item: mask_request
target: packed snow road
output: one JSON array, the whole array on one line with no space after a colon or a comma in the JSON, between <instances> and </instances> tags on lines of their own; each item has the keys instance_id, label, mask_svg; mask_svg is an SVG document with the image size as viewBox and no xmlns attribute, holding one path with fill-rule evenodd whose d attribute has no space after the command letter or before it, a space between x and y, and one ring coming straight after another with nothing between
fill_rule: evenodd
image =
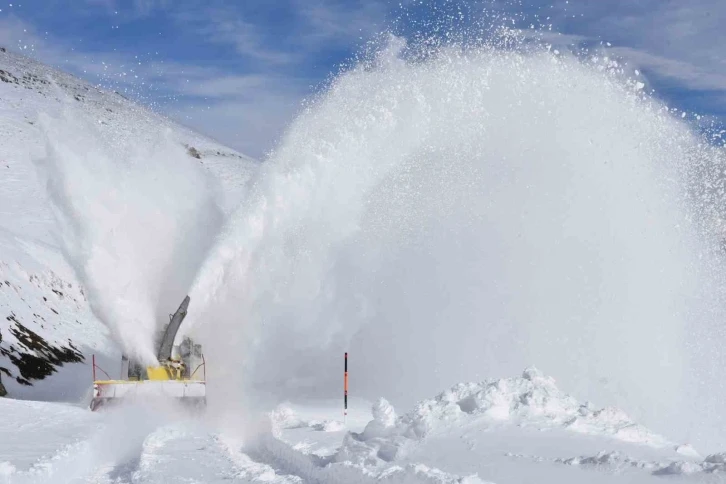
<instances>
[{"instance_id":1,"label":"packed snow road","mask_svg":"<svg viewBox=\"0 0 726 484\"><path fill-rule=\"evenodd\" d=\"M309 459L304 454L270 435L252 436L252 444L247 444L233 432L220 432L202 416L193 416L172 407L125 405L95 413L75 405L0 399L0 436L0 482L24 484L39 483L126 483L309 482L311 476L281 473L280 468L300 467L300 462ZM329 433L320 427L324 436L316 443L315 450L320 453L333 452L338 448L325 442L341 442L342 423L328 424ZM353 426L366 422L366 415L354 417L349 422ZM258 457L265 457L276 467L257 461Z\"/></svg>"},{"instance_id":2,"label":"packed snow road","mask_svg":"<svg viewBox=\"0 0 726 484\"><path fill-rule=\"evenodd\" d=\"M232 462L224 447L199 422L166 418L154 410L142 408L119 408L103 413L92 413L88 410L68 405L13 401L0 401L3 406L3 439L0 445L0 461L9 461L0 464L0 474L7 482L20 483L184 482L227 482L241 473Z\"/></svg>"}]
</instances>

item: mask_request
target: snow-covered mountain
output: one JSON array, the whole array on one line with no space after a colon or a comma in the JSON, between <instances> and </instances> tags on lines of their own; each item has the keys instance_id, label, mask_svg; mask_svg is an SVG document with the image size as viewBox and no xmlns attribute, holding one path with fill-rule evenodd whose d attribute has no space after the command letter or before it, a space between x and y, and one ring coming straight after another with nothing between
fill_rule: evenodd
<instances>
[{"instance_id":1,"label":"snow-covered mountain","mask_svg":"<svg viewBox=\"0 0 726 484\"><path fill-rule=\"evenodd\" d=\"M87 392L90 375L89 357L95 353L110 365L118 355L117 345L112 341L107 327L99 322L89 307L88 295L64 256L60 233L43 170L37 163L46 156L49 143L47 134L39 122L41 115L71 125L66 127L80 132L91 126L95 131L88 134L88 144L95 138L110 140L119 151L111 163L121 160L132 148L149 149L165 138L179 145L179 153L196 163L218 182L222 196L221 204L228 208L235 205L242 186L257 166L257 162L146 109L113 92L104 91L77 78L24 57L2 50L0 54L0 218L0 373L0 380L10 397L61 400L75 400ZM81 152L90 147L77 146Z\"/></svg>"}]
</instances>

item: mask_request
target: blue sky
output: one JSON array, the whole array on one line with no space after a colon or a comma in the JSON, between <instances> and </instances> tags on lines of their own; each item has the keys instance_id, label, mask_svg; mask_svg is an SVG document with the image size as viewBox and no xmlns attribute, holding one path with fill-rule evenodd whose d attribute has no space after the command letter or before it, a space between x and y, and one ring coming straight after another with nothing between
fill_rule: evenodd
<instances>
[{"instance_id":1,"label":"blue sky","mask_svg":"<svg viewBox=\"0 0 726 484\"><path fill-rule=\"evenodd\" d=\"M199 0L0 0L0 45L129 94L160 111L254 157L262 157L289 123L303 98L313 93L338 65L348 59L372 36L389 28L404 34L419 28L411 20L423 21L462 8L476 16L483 8L512 15L523 13L522 28L535 19L553 25L559 43L611 44L608 50L641 70L656 93L674 107L724 119L726 113L726 3L721 0L672 1L666 0L509 0L505 1L413 0L247 0L241 1Z\"/></svg>"}]
</instances>

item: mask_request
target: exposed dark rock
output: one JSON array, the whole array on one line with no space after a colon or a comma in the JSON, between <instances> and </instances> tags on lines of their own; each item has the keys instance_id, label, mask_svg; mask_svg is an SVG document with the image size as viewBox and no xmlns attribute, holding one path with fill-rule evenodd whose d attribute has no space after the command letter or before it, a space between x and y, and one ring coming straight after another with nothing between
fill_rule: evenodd
<instances>
[{"instance_id":1,"label":"exposed dark rock","mask_svg":"<svg viewBox=\"0 0 726 484\"><path fill-rule=\"evenodd\" d=\"M189 146L187 148L187 153L191 156L197 159L201 159L201 154L195 147Z\"/></svg>"},{"instance_id":2,"label":"exposed dark rock","mask_svg":"<svg viewBox=\"0 0 726 484\"><path fill-rule=\"evenodd\" d=\"M7 395L7 391L2 383L2 374L4 373L9 377L11 376L9 371L5 368L4 367L0 367L0 397L4 397ZM0 331L0 342L2 342L2 334Z\"/></svg>"},{"instance_id":3,"label":"exposed dark rock","mask_svg":"<svg viewBox=\"0 0 726 484\"><path fill-rule=\"evenodd\" d=\"M18 78L9 72L0 69L0 81L2 81L8 83L13 83L17 84L19 83Z\"/></svg>"},{"instance_id":4,"label":"exposed dark rock","mask_svg":"<svg viewBox=\"0 0 726 484\"><path fill-rule=\"evenodd\" d=\"M84 357L78 349L69 341L67 346L54 346L50 344L38 334L27 328L17 320L15 313L5 318L14 323L8 331L16 338L18 347L11 345L6 348L0 345L0 354L8 358L17 368L21 375L15 378L20 384L31 385L31 380L41 380L57 371L56 367L61 366L65 363L76 363L84 361Z\"/></svg>"}]
</instances>

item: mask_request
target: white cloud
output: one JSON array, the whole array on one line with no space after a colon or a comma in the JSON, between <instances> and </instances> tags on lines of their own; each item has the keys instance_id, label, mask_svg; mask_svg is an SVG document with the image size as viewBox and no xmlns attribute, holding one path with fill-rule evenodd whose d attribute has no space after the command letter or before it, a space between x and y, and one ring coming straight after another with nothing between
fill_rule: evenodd
<instances>
[{"instance_id":1,"label":"white cloud","mask_svg":"<svg viewBox=\"0 0 726 484\"><path fill-rule=\"evenodd\" d=\"M17 38L32 46L32 50L23 52L51 65L81 76L90 81L137 98L219 140L250 155L258 155L271 148L273 141L279 136L304 97L320 79L308 79L305 75L327 49L345 48L374 31L385 16L383 2L354 0L344 5L330 0L283 0L281 4L272 5L259 0L233 4L215 0L193 0L175 4L168 0L84 0L85 9L103 9L103 15L120 15L123 20L165 11L166 28L198 40L199 44L210 51L210 57L221 62L164 60L147 56L143 60L138 52L114 51L110 45L104 50L92 52L56 38L47 38L19 19L0 19L0 41L16 51ZM214 50L230 45L240 57L233 64L228 53ZM282 20L274 16L283 11Z\"/></svg>"},{"instance_id":2,"label":"white cloud","mask_svg":"<svg viewBox=\"0 0 726 484\"><path fill-rule=\"evenodd\" d=\"M244 58L264 63L266 69L282 68L314 62L320 52L332 47L347 46L361 38L366 38L379 29L385 18L387 8L383 2L355 0L343 3L329 0L285 0L277 7L285 12L286 19L260 25L254 21L256 6L254 1L233 7L214 5L194 10L190 9L177 11L173 14L181 29L190 29L203 40L214 43L231 45Z\"/></svg>"},{"instance_id":3,"label":"white cloud","mask_svg":"<svg viewBox=\"0 0 726 484\"><path fill-rule=\"evenodd\" d=\"M357 1L344 4L327 0L293 0L300 15L309 26L308 31L304 38L309 44L316 45L333 40L351 41L361 38L366 38L375 33L381 28L386 16L387 9L383 3L372 1Z\"/></svg>"},{"instance_id":4,"label":"white cloud","mask_svg":"<svg viewBox=\"0 0 726 484\"><path fill-rule=\"evenodd\" d=\"M266 90L270 88L272 84L280 85L285 83L277 79L271 79L270 77L259 75L240 75L236 76L226 75L222 75L218 77L203 79L196 82L184 82L177 86L176 90L190 96L194 96L214 98L237 97L246 97L253 94L259 90Z\"/></svg>"},{"instance_id":5,"label":"white cloud","mask_svg":"<svg viewBox=\"0 0 726 484\"><path fill-rule=\"evenodd\" d=\"M14 51L31 56L45 63L82 76L92 82L98 82L110 89L133 93L146 101L154 85L164 91L170 100L154 102L153 107L163 113L250 156L260 156L271 148L307 93L310 81L296 76L283 76L270 72L238 74L219 68L165 61L138 62L134 55L115 52L88 53L75 50L57 39L46 39L29 24L16 17L0 18L0 44ZM34 45L33 51L18 49L23 45Z\"/></svg>"},{"instance_id":6,"label":"white cloud","mask_svg":"<svg viewBox=\"0 0 726 484\"><path fill-rule=\"evenodd\" d=\"M170 0L133 0L133 7L136 14L143 16L148 15L155 10L160 9L165 9L170 8L174 3Z\"/></svg>"},{"instance_id":7,"label":"white cloud","mask_svg":"<svg viewBox=\"0 0 726 484\"><path fill-rule=\"evenodd\" d=\"M293 53L271 47L271 43L260 27L242 17L236 9L225 7L204 7L200 11L188 10L180 10L173 14L179 29L190 30L204 42L232 45L241 56L260 61L266 64L268 68L277 65L294 63L296 59Z\"/></svg>"},{"instance_id":8,"label":"white cloud","mask_svg":"<svg viewBox=\"0 0 726 484\"><path fill-rule=\"evenodd\" d=\"M566 26L568 32L585 38L611 42L613 46L610 51L651 72L689 90L726 92L726 57L723 53L723 47L726 43L726 29L722 28L726 20L726 3L721 0L696 0L692 2L683 2L672 0L641 0L637 2L618 0L603 2L580 2L559 0L552 14L555 26ZM724 99L717 95L713 99Z\"/></svg>"},{"instance_id":9,"label":"white cloud","mask_svg":"<svg viewBox=\"0 0 726 484\"><path fill-rule=\"evenodd\" d=\"M714 69L686 60L664 57L628 47L616 47L609 50L615 54L629 60L636 65L648 68L662 76L681 82L690 89L707 91L716 90L726 90L726 69Z\"/></svg>"},{"instance_id":10,"label":"white cloud","mask_svg":"<svg viewBox=\"0 0 726 484\"><path fill-rule=\"evenodd\" d=\"M25 23L13 15L8 15L0 18L0 45L15 51L22 52L24 51L28 54L32 54L38 46L42 43L42 39L39 33L30 25Z\"/></svg>"},{"instance_id":11,"label":"white cloud","mask_svg":"<svg viewBox=\"0 0 726 484\"><path fill-rule=\"evenodd\" d=\"M115 15L121 12L126 14L130 13L136 17L142 17L147 16L158 10L165 10L171 8L174 4L172 0L134 0L130 1L114 0L84 0L87 5L103 7L106 12L111 15Z\"/></svg>"},{"instance_id":12,"label":"white cloud","mask_svg":"<svg viewBox=\"0 0 726 484\"><path fill-rule=\"evenodd\" d=\"M215 99L208 103L197 102L180 104L168 113L174 119L248 155L260 159L273 148L283 132L284 128L293 118L300 106L299 101L302 93L294 91L272 92L267 91L245 98Z\"/></svg>"}]
</instances>

